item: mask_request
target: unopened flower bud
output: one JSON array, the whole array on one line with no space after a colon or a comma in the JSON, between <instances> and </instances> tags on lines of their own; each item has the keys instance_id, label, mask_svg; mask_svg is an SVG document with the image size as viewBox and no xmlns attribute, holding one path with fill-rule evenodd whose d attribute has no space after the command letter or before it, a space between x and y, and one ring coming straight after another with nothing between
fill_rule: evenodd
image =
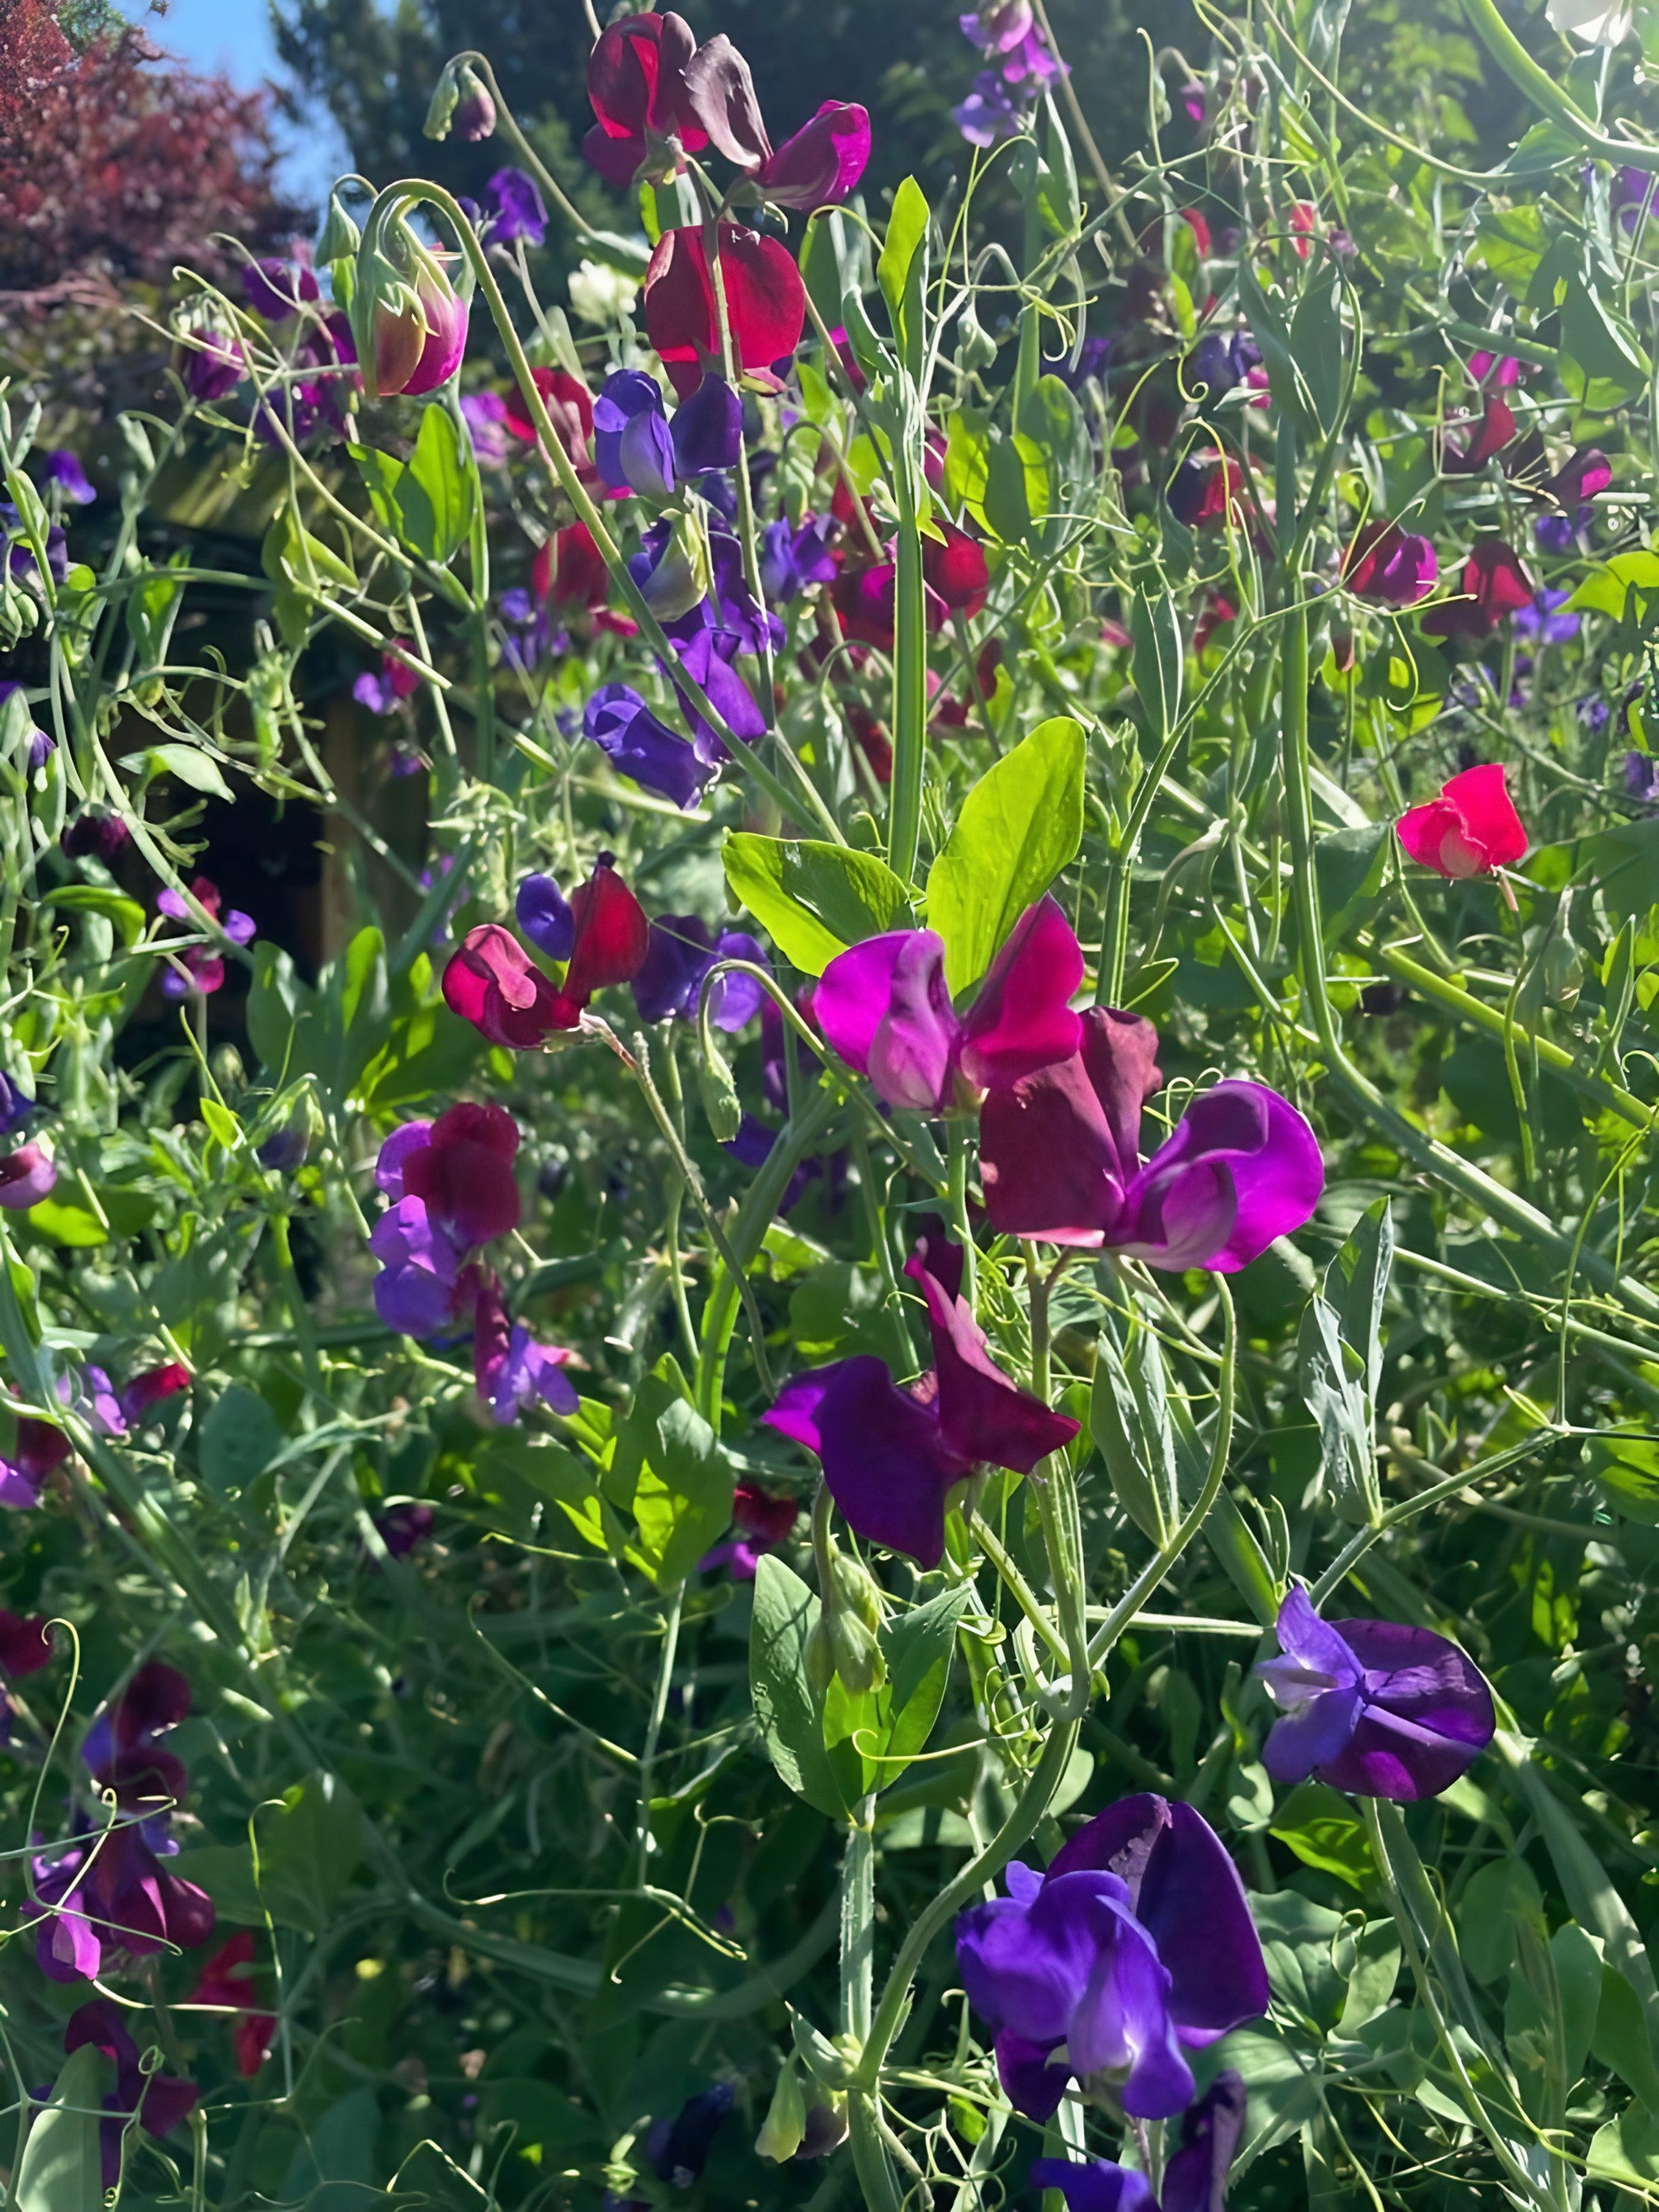
<instances>
[{"instance_id":1,"label":"unopened flower bud","mask_svg":"<svg viewBox=\"0 0 1659 2212\"><path fill-rule=\"evenodd\" d=\"M331 193L326 219L316 248L318 262L327 264L356 256L361 245L361 230L343 205L337 191Z\"/></svg>"},{"instance_id":2,"label":"unopened flower bud","mask_svg":"<svg viewBox=\"0 0 1659 2212\"><path fill-rule=\"evenodd\" d=\"M860 1561L837 1550L830 1561L835 1608L860 1621L873 1632L883 1625L884 1614L879 1587Z\"/></svg>"},{"instance_id":3,"label":"unopened flower bud","mask_svg":"<svg viewBox=\"0 0 1659 2212\"><path fill-rule=\"evenodd\" d=\"M964 307L958 319L957 358L963 371L974 371L988 368L996 359L997 347L995 341L980 323L970 300Z\"/></svg>"},{"instance_id":4,"label":"unopened flower bud","mask_svg":"<svg viewBox=\"0 0 1659 2212\"><path fill-rule=\"evenodd\" d=\"M829 1615L826 1638L836 1673L850 1695L861 1696L880 1686L887 1678L886 1662L878 1641L864 1620L852 1613L836 1609Z\"/></svg>"},{"instance_id":5,"label":"unopened flower bud","mask_svg":"<svg viewBox=\"0 0 1659 2212\"><path fill-rule=\"evenodd\" d=\"M433 141L441 141L448 136L460 98L460 90L453 62L445 65L432 94L423 126L423 135Z\"/></svg>"},{"instance_id":6,"label":"unopened flower bud","mask_svg":"<svg viewBox=\"0 0 1659 2212\"><path fill-rule=\"evenodd\" d=\"M387 229L386 247L362 248L356 262L350 311L351 326L367 391L373 398L428 392L447 381L459 366L465 343L469 312L436 256L420 244L404 225L398 224Z\"/></svg>"},{"instance_id":7,"label":"unopened flower bud","mask_svg":"<svg viewBox=\"0 0 1659 2212\"><path fill-rule=\"evenodd\" d=\"M797 2076L793 2054L785 2060L764 2121L755 2142L757 2155L780 2164L793 2156L805 2137L806 2106Z\"/></svg>"},{"instance_id":8,"label":"unopened flower bud","mask_svg":"<svg viewBox=\"0 0 1659 2212\"><path fill-rule=\"evenodd\" d=\"M470 68L463 70L460 92L453 118L456 135L463 140L473 143L490 137L495 131L498 116L495 102L487 88Z\"/></svg>"}]
</instances>

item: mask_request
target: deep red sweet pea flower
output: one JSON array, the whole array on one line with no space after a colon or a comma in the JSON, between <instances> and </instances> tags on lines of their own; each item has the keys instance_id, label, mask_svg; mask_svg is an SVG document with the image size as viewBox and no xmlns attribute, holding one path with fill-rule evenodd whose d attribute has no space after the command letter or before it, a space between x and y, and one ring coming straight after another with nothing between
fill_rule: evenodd
<instances>
[{"instance_id":1,"label":"deep red sweet pea flower","mask_svg":"<svg viewBox=\"0 0 1659 2212\"><path fill-rule=\"evenodd\" d=\"M1516 552L1502 540L1489 538L1476 544L1465 563L1461 580L1461 596L1432 608L1422 617L1422 629L1428 635L1483 637L1490 634L1502 618L1534 602L1535 587Z\"/></svg>"},{"instance_id":2,"label":"deep red sweet pea flower","mask_svg":"<svg viewBox=\"0 0 1659 2212\"><path fill-rule=\"evenodd\" d=\"M569 1018L560 1025L572 1026L597 989L630 981L643 966L649 945L649 922L638 901L616 872L611 854L600 854L592 877L572 892L569 902L575 922L575 938L560 996Z\"/></svg>"},{"instance_id":3,"label":"deep red sweet pea flower","mask_svg":"<svg viewBox=\"0 0 1659 2212\"><path fill-rule=\"evenodd\" d=\"M445 968L442 993L450 1009L471 1024L490 1042L517 1050L537 1050L555 1029L573 1025L560 1019L561 998L556 986L531 959L511 933L496 924L482 924L469 931Z\"/></svg>"},{"instance_id":4,"label":"deep red sweet pea flower","mask_svg":"<svg viewBox=\"0 0 1659 2212\"><path fill-rule=\"evenodd\" d=\"M1542 495L1558 502L1564 509L1572 509L1609 488L1613 473L1605 454L1595 447L1577 449L1567 462L1538 488Z\"/></svg>"},{"instance_id":5,"label":"deep red sweet pea flower","mask_svg":"<svg viewBox=\"0 0 1659 2212\"><path fill-rule=\"evenodd\" d=\"M1358 532L1344 559L1342 574L1346 586L1358 597L1388 605L1402 607L1415 604L1432 591L1438 579L1437 556L1431 543L1425 537L1403 531L1396 521L1380 520L1365 523Z\"/></svg>"},{"instance_id":6,"label":"deep red sweet pea flower","mask_svg":"<svg viewBox=\"0 0 1659 2212\"><path fill-rule=\"evenodd\" d=\"M1176 520L1191 530L1218 525L1227 516L1230 507L1235 521L1246 520L1247 480L1243 467L1229 455L1218 459L1212 453L1202 460L1189 457L1180 464L1165 490L1166 501Z\"/></svg>"},{"instance_id":7,"label":"deep red sweet pea flower","mask_svg":"<svg viewBox=\"0 0 1659 2212\"><path fill-rule=\"evenodd\" d=\"M1508 791L1506 769L1501 763L1487 763L1462 771L1443 786L1439 798L1408 811L1397 821L1397 835L1410 856L1449 878L1463 878L1513 865L1524 855L1529 840Z\"/></svg>"},{"instance_id":8,"label":"deep red sweet pea flower","mask_svg":"<svg viewBox=\"0 0 1659 2212\"><path fill-rule=\"evenodd\" d=\"M208 1960L191 1996L191 2004L225 2008L232 2013L233 2043L239 2075L247 2080L256 2075L277 2028L276 2014L252 2008L255 1939L251 1929L239 1931Z\"/></svg>"},{"instance_id":9,"label":"deep red sweet pea flower","mask_svg":"<svg viewBox=\"0 0 1659 2212\"><path fill-rule=\"evenodd\" d=\"M9 1679L29 1676L50 1663L54 1653L48 1620L39 1616L21 1616L0 1608L0 1674Z\"/></svg>"},{"instance_id":10,"label":"deep red sweet pea flower","mask_svg":"<svg viewBox=\"0 0 1659 2212\"><path fill-rule=\"evenodd\" d=\"M513 1164L519 1148L520 1133L511 1115L494 1103L462 1101L445 1110L431 1125L423 1142L401 1156L402 1195L416 1197L470 1249L511 1232L520 1218L521 1203Z\"/></svg>"},{"instance_id":11,"label":"deep red sweet pea flower","mask_svg":"<svg viewBox=\"0 0 1659 2212\"><path fill-rule=\"evenodd\" d=\"M739 1481L733 1489L732 1521L743 1533L766 1546L777 1545L790 1534L799 1515L800 1507L794 1498L769 1492L750 1481Z\"/></svg>"},{"instance_id":12,"label":"deep red sweet pea flower","mask_svg":"<svg viewBox=\"0 0 1659 2212\"><path fill-rule=\"evenodd\" d=\"M607 26L593 48L588 62L588 93L598 121L583 139L583 155L599 174L619 189L629 190L643 170L663 181L680 172L684 153L700 150L708 140L694 112L684 73L696 52L695 36L682 16L668 12L631 15Z\"/></svg>"},{"instance_id":13,"label":"deep red sweet pea flower","mask_svg":"<svg viewBox=\"0 0 1659 2212\"><path fill-rule=\"evenodd\" d=\"M720 263L729 323L738 371L767 381L775 364L793 353L800 338L805 314L805 290L796 263L781 242L733 224L719 226ZM644 285L647 331L681 399L696 391L706 368L719 368L719 327L702 228L695 224L664 231L647 267Z\"/></svg>"},{"instance_id":14,"label":"deep red sweet pea flower","mask_svg":"<svg viewBox=\"0 0 1659 2212\"><path fill-rule=\"evenodd\" d=\"M562 443L573 461L586 461L592 433L592 396L586 386L564 369L539 366L532 370L532 382L544 400ZM520 387L514 382L503 396L506 408L503 425L513 436L526 443L536 443L538 434Z\"/></svg>"},{"instance_id":15,"label":"deep red sweet pea flower","mask_svg":"<svg viewBox=\"0 0 1659 2212\"><path fill-rule=\"evenodd\" d=\"M924 580L949 611L973 617L983 611L988 591L988 572L984 550L971 536L941 518L934 521L941 537L925 536L922 540Z\"/></svg>"},{"instance_id":16,"label":"deep red sweet pea flower","mask_svg":"<svg viewBox=\"0 0 1659 2212\"><path fill-rule=\"evenodd\" d=\"M1516 423L1513 411L1497 390L1488 390L1485 395L1481 418L1465 418L1447 426L1448 438L1443 447L1441 466L1443 474L1473 474L1510 444L1516 435ZM1449 434L1459 433L1454 443Z\"/></svg>"},{"instance_id":17,"label":"deep red sweet pea flower","mask_svg":"<svg viewBox=\"0 0 1659 2212\"><path fill-rule=\"evenodd\" d=\"M538 550L532 563L532 580L536 597L560 612L590 616L595 627L620 635L635 636L639 627L632 617L611 609L606 603L611 578L605 560L586 524L579 520L557 532Z\"/></svg>"}]
</instances>

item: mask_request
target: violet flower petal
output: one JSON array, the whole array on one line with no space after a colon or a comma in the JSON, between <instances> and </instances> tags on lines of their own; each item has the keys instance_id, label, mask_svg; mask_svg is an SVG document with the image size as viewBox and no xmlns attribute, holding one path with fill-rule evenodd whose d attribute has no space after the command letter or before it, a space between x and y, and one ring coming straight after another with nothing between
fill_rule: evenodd
<instances>
[{"instance_id":1,"label":"violet flower petal","mask_svg":"<svg viewBox=\"0 0 1659 2212\"><path fill-rule=\"evenodd\" d=\"M809 1371L787 1382L763 1422L817 1454L830 1494L854 1533L871 1541L912 1557L925 1568L937 1567L943 1554L945 1496L966 1470L944 1450L934 1413L895 1385L884 1361L866 1353Z\"/></svg>"},{"instance_id":2,"label":"violet flower petal","mask_svg":"<svg viewBox=\"0 0 1659 2212\"><path fill-rule=\"evenodd\" d=\"M1163 2212L1224 2212L1228 2175L1243 2138L1247 2115L1247 2094L1242 2076L1230 2069L1218 2074L1203 2097L1182 2116L1181 2147L1170 2157L1164 2171L1162 2196Z\"/></svg>"},{"instance_id":3,"label":"violet flower petal","mask_svg":"<svg viewBox=\"0 0 1659 2212\"><path fill-rule=\"evenodd\" d=\"M702 758L694 744L671 731L653 714L639 695L626 684L613 683L601 686L588 702L584 717L585 732L611 760L619 773L684 809L695 805L714 773L714 764Z\"/></svg>"},{"instance_id":4,"label":"violet flower petal","mask_svg":"<svg viewBox=\"0 0 1659 2212\"><path fill-rule=\"evenodd\" d=\"M672 453L680 471L689 477L738 465L742 452L742 403L737 392L719 375L706 372L696 390L678 408L672 422Z\"/></svg>"},{"instance_id":5,"label":"violet flower petal","mask_svg":"<svg viewBox=\"0 0 1659 2212\"><path fill-rule=\"evenodd\" d=\"M1237 1198L1234 1218L1214 1249L1196 1262L1220 1272L1235 1272L1259 1255L1276 1238L1302 1226L1311 1217L1324 1187L1324 1169L1316 1138L1305 1119L1291 1104L1266 1085L1227 1080L1194 1101L1176 1130L1146 1165L1143 1186L1149 1193L1162 1190L1172 1165L1200 1162L1227 1170Z\"/></svg>"},{"instance_id":6,"label":"violet flower petal","mask_svg":"<svg viewBox=\"0 0 1659 2212\"><path fill-rule=\"evenodd\" d=\"M1041 2123L1046 2123L1060 2108L1071 2077L1071 2069L1066 2061L1050 2062L1049 2047L1034 2044L1008 2028L995 2036L994 2049L1000 2082L1016 2110Z\"/></svg>"},{"instance_id":7,"label":"violet flower petal","mask_svg":"<svg viewBox=\"0 0 1659 2212\"><path fill-rule=\"evenodd\" d=\"M949 1099L961 1031L944 978L944 941L932 930L908 933L891 969L887 1005L878 1021L869 1048L868 1075L879 1097L894 1107L927 1111L939 1111Z\"/></svg>"},{"instance_id":8,"label":"violet flower petal","mask_svg":"<svg viewBox=\"0 0 1659 2212\"><path fill-rule=\"evenodd\" d=\"M1057 2158L1043 2158L1032 2162L1029 2179L1033 2188L1058 2190L1064 2197L1068 2212L1159 2212L1150 2183L1146 2174L1108 2160L1079 2161Z\"/></svg>"},{"instance_id":9,"label":"violet flower petal","mask_svg":"<svg viewBox=\"0 0 1659 2212\"><path fill-rule=\"evenodd\" d=\"M554 878L543 873L532 873L520 883L515 898L515 917L522 933L549 960L568 961L574 946L576 924L574 912Z\"/></svg>"}]
</instances>

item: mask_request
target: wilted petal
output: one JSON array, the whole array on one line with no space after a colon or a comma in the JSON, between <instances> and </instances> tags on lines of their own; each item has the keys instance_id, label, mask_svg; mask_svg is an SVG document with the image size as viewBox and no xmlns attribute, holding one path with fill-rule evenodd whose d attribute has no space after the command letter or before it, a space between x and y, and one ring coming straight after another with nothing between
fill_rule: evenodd
<instances>
[{"instance_id":1,"label":"wilted petal","mask_svg":"<svg viewBox=\"0 0 1659 2212\"><path fill-rule=\"evenodd\" d=\"M927 1570L937 1566L943 1554L945 1496L966 1470L944 1453L933 1412L896 1387L884 1362L873 1355L860 1355L794 1377L762 1420L817 1454L826 1483L850 1528L866 1540L908 1555Z\"/></svg>"},{"instance_id":2,"label":"wilted petal","mask_svg":"<svg viewBox=\"0 0 1659 2212\"><path fill-rule=\"evenodd\" d=\"M1068 1002L1083 981L1084 956L1070 924L1054 898L1046 896L1024 913L994 961L962 1025L961 1065L964 1076L977 1087L1002 1088L1048 1066L1070 1059L1079 1048L1083 1025Z\"/></svg>"},{"instance_id":3,"label":"wilted petal","mask_svg":"<svg viewBox=\"0 0 1659 2212\"><path fill-rule=\"evenodd\" d=\"M771 150L747 62L723 32L702 43L683 70L690 110L712 143L723 155L744 169L755 169L769 159Z\"/></svg>"}]
</instances>

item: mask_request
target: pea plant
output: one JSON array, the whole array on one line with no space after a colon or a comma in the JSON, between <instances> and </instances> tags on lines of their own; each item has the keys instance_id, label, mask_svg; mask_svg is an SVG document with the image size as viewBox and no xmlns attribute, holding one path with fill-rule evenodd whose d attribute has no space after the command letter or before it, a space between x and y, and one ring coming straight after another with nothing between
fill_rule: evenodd
<instances>
[{"instance_id":1,"label":"pea plant","mask_svg":"<svg viewBox=\"0 0 1659 2212\"><path fill-rule=\"evenodd\" d=\"M1659 1097L1659 566L1654 509L1658 10L1559 1L1525 44L1490 0L1461 0L1468 50L1528 110L1513 151L1485 171L1422 147L1344 83L1347 0L1206 0L1204 56L1146 47L1142 150L1105 162L1040 0L986 0L954 188L865 193L870 117L833 98L775 144L741 52L665 11L594 21L586 163L615 193L615 227L595 228L522 130L483 51L448 64L427 128L504 149L478 204L418 178L341 179L315 247L178 294L167 406L112 423L92 471L20 387L0 393L0 1489L9 2205L785 2207L1121 2212L1582 2206L1659 2200L1659 1992L1644 1934L1659 1867L1649 1665L1659 1644L1659 1306L1653 1183ZM270 921L253 854L323 843L319 930ZM550 226L580 261L562 305L538 271Z\"/></svg>"}]
</instances>

